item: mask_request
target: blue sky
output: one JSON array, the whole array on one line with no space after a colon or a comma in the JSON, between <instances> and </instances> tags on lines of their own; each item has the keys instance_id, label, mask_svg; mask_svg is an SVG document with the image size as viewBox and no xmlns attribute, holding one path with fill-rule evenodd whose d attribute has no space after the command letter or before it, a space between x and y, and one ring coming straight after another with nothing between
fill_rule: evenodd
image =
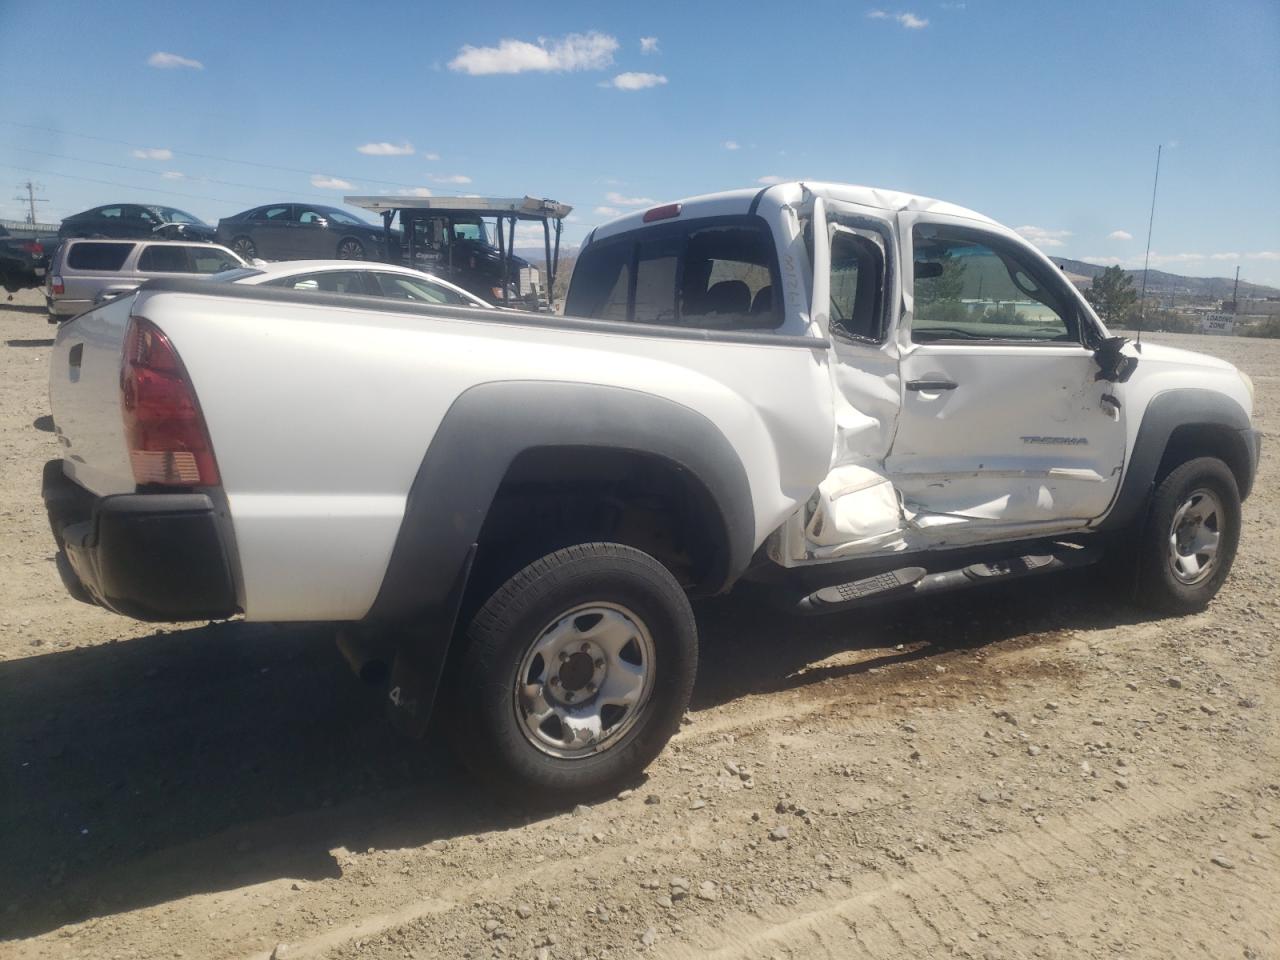
<instances>
[{"instance_id":1,"label":"blue sky","mask_svg":"<svg viewBox=\"0 0 1280 960\"><path fill-rule=\"evenodd\" d=\"M17 185L30 177L43 186L41 210L58 217L104 202L149 199L181 207L211 220L260 203L285 199L341 201L343 194L402 191L550 196L575 205L570 241L619 211L681 196L757 184L768 178L812 177L895 188L957 201L1019 229L1051 254L1141 266L1156 145L1165 144L1151 265L1192 275L1232 275L1280 286L1280 3L1254 2L957 2L765 4L702 2L503 4L76 3L0 0L0 45L7 93L0 110L0 217L21 216Z\"/></svg>"}]
</instances>

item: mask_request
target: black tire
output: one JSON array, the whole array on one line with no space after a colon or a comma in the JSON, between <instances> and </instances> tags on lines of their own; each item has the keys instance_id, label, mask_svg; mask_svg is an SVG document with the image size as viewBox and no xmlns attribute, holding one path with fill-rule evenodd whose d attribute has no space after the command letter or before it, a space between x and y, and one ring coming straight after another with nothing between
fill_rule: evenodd
<instances>
[{"instance_id":1,"label":"black tire","mask_svg":"<svg viewBox=\"0 0 1280 960\"><path fill-rule=\"evenodd\" d=\"M251 261L257 257L256 246L250 237L246 236L238 236L233 239L230 246L233 252L247 262Z\"/></svg>"},{"instance_id":2,"label":"black tire","mask_svg":"<svg viewBox=\"0 0 1280 960\"><path fill-rule=\"evenodd\" d=\"M1203 457L1186 462L1169 473L1153 492L1146 520L1137 545L1137 600L1141 604L1163 612L1189 613L1201 610L1214 598L1229 574L1238 546L1241 524L1241 503L1235 477L1225 463L1213 457ZM1214 519L1198 527L1216 534L1216 549L1209 560L1203 561L1175 530L1175 522L1186 504L1191 511L1214 509ZM1182 554L1195 556L1200 568L1199 579L1188 579L1190 571L1177 565ZM1193 529L1199 529L1185 517L1179 526L1185 535L1189 521Z\"/></svg>"},{"instance_id":3,"label":"black tire","mask_svg":"<svg viewBox=\"0 0 1280 960\"><path fill-rule=\"evenodd\" d=\"M7 273L0 276L0 283L5 291L12 294L17 292L23 288L16 278Z\"/></svg>"},{"instance_id":4,"label":"black tire","mask_svg":"<svg viewBox=\"0 0 1280 960\"><path fill-rule=\"evenodd\" d=\"M336 254L338 259L351 260L365 260L366 256L365 249L362 243L357 239L348 237L341 240L338 244Z\"/></svg>"},{"instance_id":5,"label":"black tire","mask_svg":"<svg viewBox=\"0 0 1280 960\"><path fill-rule=\"evenodd\" d=\"M585 543L556 551L524 567L490 596L468 626L463 654L445 680L454 752L472 773L500 789L537 800L565 803L601 795L633 780L659 754L679 726L694 685L698 657L696 624L686 595L671 573L653 557L628 546L610 543ZM608 736L595 752L570 757L553 755L537 743L521 713L518 690L528 690L527 680L516 683L526 658L557 623L579 625L569 618L576 609L591 604L611 605L635 617L651 640L649 692L625 727L618 720L616 736ZM543 669L568 673L569 668L561 653L561 666ZM571 681L555 678L543 690L558 682L567 689Z\"/></svg>"}]
</instances>

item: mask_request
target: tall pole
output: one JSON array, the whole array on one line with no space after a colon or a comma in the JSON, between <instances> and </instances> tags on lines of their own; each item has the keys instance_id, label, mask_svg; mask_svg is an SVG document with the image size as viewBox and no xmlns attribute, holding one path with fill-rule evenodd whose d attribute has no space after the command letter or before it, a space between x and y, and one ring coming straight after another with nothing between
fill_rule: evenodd
<instances>
[{"instance_id":1,"label":"tall pole","mask_svg":"<svg viewBox=\"0 0 1280 960\"><path fill-rule=\"evenodd\" d=\"M14 197L15 200L26 201L29 207L29 221L33 227L37 223L36 214L36 204L40 202L49 202L43 198L37 198L35 195L36 186L32 181L28 181L20 185L20 189L26 190L26 197L20 196Z\"/></svg>"},{"instance_id":2,"label":"tall pole","mask_svg":"<svg viewBox=\"0 0 1280 960\"><path fill-rule=\"evenodd\" d=\"M1234 286L1233 286L1232 309L1231 311L1233 315L1238 314L1238 291L1240 267L1238 265L1236 270Z\"/></svg>"},{"instance_id":3,"label":"tall pole","mask_svg":"<svg viewBox=\"0 0 1280 960\"><path fill-rule=\"evenodd\" d=\"M1145 297L1149 268L1149 258L1152 235L1159 172L1162 149L1162 145L1158 145L1157 160L1156 164L1146 249L1144 260L1143 280L1140 299L1137 338L1137 342L1140 344L1145 309Z\"/></svg>"}]
</instances>

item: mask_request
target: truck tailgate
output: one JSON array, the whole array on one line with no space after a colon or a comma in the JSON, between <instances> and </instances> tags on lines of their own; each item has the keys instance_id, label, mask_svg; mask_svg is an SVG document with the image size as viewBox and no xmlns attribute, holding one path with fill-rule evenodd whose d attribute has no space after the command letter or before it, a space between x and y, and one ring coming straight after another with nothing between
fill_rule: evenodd
<instances>
[{"instance_id":1,"label":"truck tailgate","mask_svg":"<svg viewBox=\"0 0 1280 960\"><path fill-rule=\"evenodd\" d=\"M66 475L99 496L134 492L135 485L125 440L120 395L120 378L123 344L134 297L128 295L78 317L59 328L51 356L49 385L50 403Z\"/></svg>"}]
</instances>

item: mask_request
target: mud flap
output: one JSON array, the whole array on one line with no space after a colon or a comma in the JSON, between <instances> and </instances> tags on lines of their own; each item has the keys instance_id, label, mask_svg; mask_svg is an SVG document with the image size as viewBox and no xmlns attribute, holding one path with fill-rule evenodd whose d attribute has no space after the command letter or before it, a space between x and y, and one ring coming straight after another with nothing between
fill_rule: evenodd
<instances>
[{"instance_id":1,"label":"mud flap","mask_svg":"<svg viewBox=\"0 0 1280 960\"><path fill-rule=\"evenodd\" d=\"M476 547L473 543L448 595L439 606L426 612L416 620L399 627L387 691L387 714L392 726L405 735L421 739L427 732L434 702L448 659L454 636L459 611L476 553Z\"/></svg>"}]
</instances>

